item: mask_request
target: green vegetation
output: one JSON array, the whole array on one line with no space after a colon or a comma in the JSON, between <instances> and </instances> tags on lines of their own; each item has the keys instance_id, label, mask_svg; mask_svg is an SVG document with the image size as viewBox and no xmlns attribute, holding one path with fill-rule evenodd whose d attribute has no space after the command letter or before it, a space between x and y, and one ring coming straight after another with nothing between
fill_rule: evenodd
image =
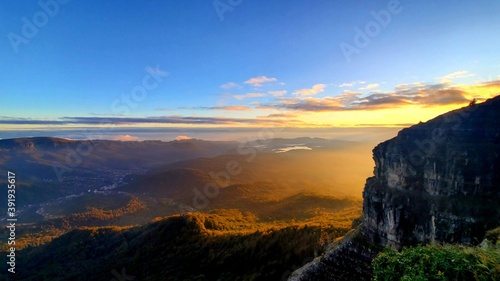
<instances>
[{"instance_id":1,"label":"green vegetation","mask_svg":"<svg viewBox=\"0 0 500 281\"><path fill-rule=\"evenodd\" d=\"M16 274L19 280L109 280L113 278L112 271L126 268L126 272L138 280L280 280L288 275L291 271L324 252L327 246L347 233L349 228L337 227L317 222L313 223L298 222L293 224L274 225L267 223L258 223L256 217L250 213L243 213L238 210L215 210L210 213L191 213L155 219L151 223L136 227L98 227L76 229L54 239L49 243L36 247L27 247L18 254L23 257L18 266L24 270ZM39 263L49 259L51 263ZM5 265L0 265L1 270Z\"/></svg>"},{"instance_id":2,"label":"green vegetation","mask_svg":"<svg viewBox=\"0 0 500 281\"><path fill-rule=\"evenodd\" d=\"M491 244L487 247L469 247L454 245L441 246L435 245L420 246L408 248L404 248L401 252L395 252L391 250L386 250L380 254L373 260L374 280L378 281L383 280L387 281L394 280L482 280L500 280L500 248Z\"/></svg>"},{"instance_id":3,"label":"green vegetation","mask_svg":"<svg viewBox=\"0 0 500 281\"><path fill-rule=\"evenodd\" d=\"M114 225L113 222L122 217L128 215L133 215L147 207L137 197L132 197L122 207L108 210L92 207L87 212L75 213L64 217L52 219L34 224L25 224L18 230L16 242L16 248L19 250L29 246L38 246L48 242L57 237L74 229L81 227L103 226ZM0 240L0 249L7 249L6 239Z\"/></svg>"},{"instance_id":4,"label":"green vegetation","mask_svg":"<svg viewBox=\"0 0 500 281\"><path fill-rule=\"evenodd\" d=\"M206 223L206 230L214 234L229 233L248 233L270 229L279 229L289 226L316 226L325 228L332 227L344 229L349 229L354 219L359 218L361 214L361 200L331 197L309 194L299 194L280 201L254 203L251 208L218 208L207 212L210 216ZM175 204L167 203L162 203L160 198L153 201L148 196L118 197L116 201L110 201L108 196L87 195L76 199L74 207L68 202L63 205L50 206L51 213L61 214L70 213L68 215L34 223L25 224L18 230L16 245L18 250L30 246L39 246L74 229L85 227L123 226L140 225L149 222L156 217L163 217L177 213L179 209ZM0 239L0 250L6 247L5 239ZM90 199L95 198L95 203ZM97 204L101 205L98 209Z\"/></svg>"}]
</instances>

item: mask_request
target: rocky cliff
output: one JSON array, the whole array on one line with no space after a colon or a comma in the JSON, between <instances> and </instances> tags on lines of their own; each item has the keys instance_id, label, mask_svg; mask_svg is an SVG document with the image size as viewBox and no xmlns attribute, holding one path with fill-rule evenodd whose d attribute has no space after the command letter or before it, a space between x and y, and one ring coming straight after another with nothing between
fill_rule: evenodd
<instances>
[{"instance_id":1,"label":"rocky cliff","mask_svg":"<svg viewBox=\"0 0 500 281\"><path fill-rule=\"evenodd\" d=\"M363 231L370 240L383 246L389 246L398 249L405 245L424 244L436 242L451 243L476 244L481 242L486 231L498 225L500 218L500 96L480 104L471 106L447 113L432 120L400 131L397 137L378 145L373 152L376 167L374 172L375 176L368 179L364 191Z\"/></svg>"},{"instance_id":2,"label":"rocky cliff","mask_svg":"<svg viewBox=\"0 0 500 281\"><path fill-rule=\"evenodd\" d=\"M469 106L447 113L429 121L400 131L396 137L380 144L372 151L375 163L374 176L367 179L363 195L363 223L355 233L324 256L292 274L290 280L338 280L369 279L371 270L369 262L382 247L389 247L399 249L404 246L433 243L458 243L475 245L482 241L486 231L500 225L500 95L483 103Z\"/></svg>"}]
</instances>

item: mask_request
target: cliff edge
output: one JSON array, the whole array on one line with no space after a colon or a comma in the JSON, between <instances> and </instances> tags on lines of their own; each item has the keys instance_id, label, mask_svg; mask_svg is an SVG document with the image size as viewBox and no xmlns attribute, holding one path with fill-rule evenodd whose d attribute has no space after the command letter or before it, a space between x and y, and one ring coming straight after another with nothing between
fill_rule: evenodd
<instances>
[{"instance_id":1,"label":"cliff edge","mask_svg":"<svg viewBox=\"0 0 500 281\"><path fill-rule=\"evenodd\" d=\"M404 246L434 243L457 243L477 246L484 238L485 232L500 225L500 95L483 103L473 105L449 112L424 123L420 123L399 132L397 136L376 146L372 152L375 163L374 176L367 179L363 195L363 222L355 232L322 257L308 264L290 275L289 280L369 280L371 276L370 261L384 246L399 250Z\"/></svg>"}]
</instances>

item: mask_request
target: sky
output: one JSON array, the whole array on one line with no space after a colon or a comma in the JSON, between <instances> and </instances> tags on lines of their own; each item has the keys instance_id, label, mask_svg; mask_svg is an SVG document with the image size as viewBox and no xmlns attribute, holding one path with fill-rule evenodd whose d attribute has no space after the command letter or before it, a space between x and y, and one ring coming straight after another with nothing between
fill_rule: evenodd
<instances>
[{"instance_id":1,"label":"sky","mask_svg":"<svg viewBox=\"0 0 500 281\"><path fill-rule=\"evenodd\" d=\"M500 1L438 1L386 0L374 1L292 0L268 1L258 0L172 1L167 0L129 1L121 5L111 1L42 0L38 1L1 1L0 13L0 138L32 135L41 130L59 131L99 128L120 128L122 135L130 139L138 138L122 129L165 128L175 130L217 129L286 127L293 128L329 128L404 127L466 105L473 97L480 101L500 94Z\"/></svg>"}]
</instances>

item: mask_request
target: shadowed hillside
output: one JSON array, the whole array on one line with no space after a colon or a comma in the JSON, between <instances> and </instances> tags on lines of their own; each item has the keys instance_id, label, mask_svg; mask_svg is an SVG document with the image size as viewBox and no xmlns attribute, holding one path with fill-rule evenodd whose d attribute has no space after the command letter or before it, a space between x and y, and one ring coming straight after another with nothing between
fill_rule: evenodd
<instances>
[{"instance_id":1,"label":"shadowed hillside","mask_svg":"<svg viewBox=\"0 0 500 281\"><path fill-rule=\"evenodd\" d=\"M125 270L128 275L135 276L135 280L282 280L295 268L312 259L324 250L327 244L346 233L349 228L324 225L301 225L278 227L249 228L252 218L235 210L208 214L195 213L161 219L140 227L128 228L111 227L103 228L91 228L75 230L57 238L45 245L20 251L16 280L111 280L114 272Z\"/></svg>"}]
</instances>

